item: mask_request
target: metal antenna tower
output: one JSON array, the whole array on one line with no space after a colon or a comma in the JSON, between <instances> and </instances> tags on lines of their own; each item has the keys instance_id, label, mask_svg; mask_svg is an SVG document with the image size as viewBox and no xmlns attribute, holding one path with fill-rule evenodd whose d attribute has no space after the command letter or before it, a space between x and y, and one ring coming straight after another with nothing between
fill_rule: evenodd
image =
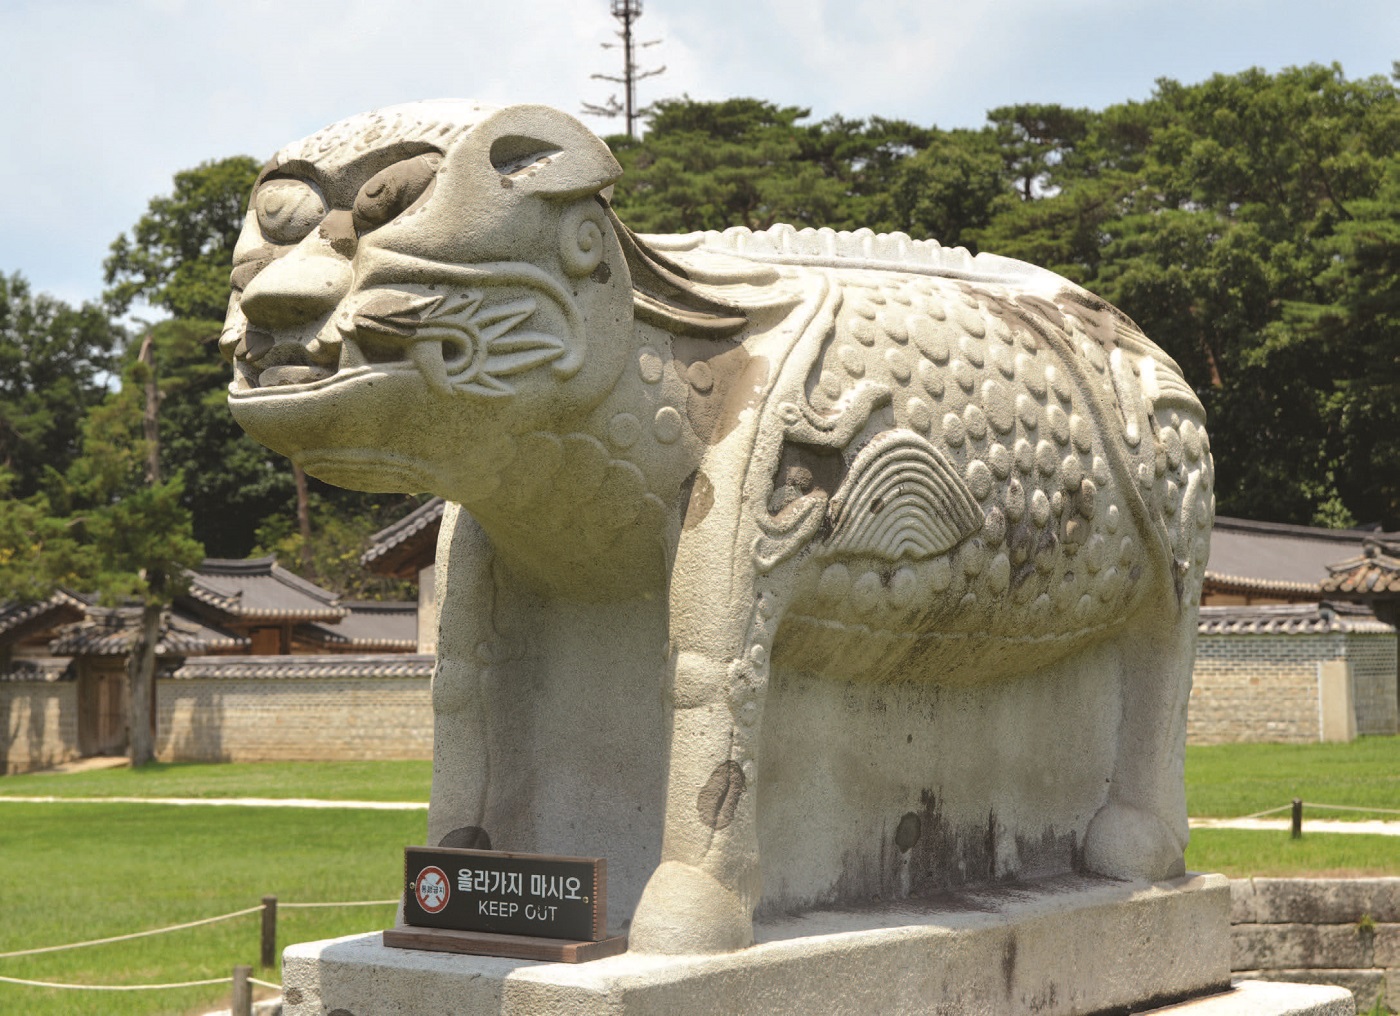
<instances>
[{"instance_id":1,"label":"metal antenna tower","mask_svg":"<svg viewBox=\"0 0 1400 1016\"><path fill-rule=\"evenodd\" d=\"M656 45L661 39L639 42L634 40L632 28L634 21L642 15L642 0L611 0L611 15L622 24L622 30L616 33L623 42L619 43L602 43L603 48L622 48L624 57L623 76L592 74L591 79L605 80L623 85L625 102L619 102L615 94L610 96L606 104L583 103L583 111L588 114L609 117L625 114L626 134L636 138L634 124L638 113L636 103L636 83L640 80L661 74L666 70L665 65L644 71L638 70L634 57L635 49Z\"/></svg>"}]
</instances>

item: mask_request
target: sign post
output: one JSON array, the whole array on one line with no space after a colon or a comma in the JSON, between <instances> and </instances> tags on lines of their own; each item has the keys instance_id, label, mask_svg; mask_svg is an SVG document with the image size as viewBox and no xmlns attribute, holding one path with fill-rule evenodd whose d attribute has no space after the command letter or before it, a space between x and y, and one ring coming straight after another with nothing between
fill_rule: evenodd
<instances>
[{"instance_id":1,"label":"sign post","mask_svg":"<svg viewBox=\"0 0 1400 1016\"><path fill-rule=\"evenodd\" d=\"M627 936L606 936L606 859L446 848L406 847L405 852L404 925L383 932L385 946L577 963L625 952Z\"/></svg>"}]
</instances>

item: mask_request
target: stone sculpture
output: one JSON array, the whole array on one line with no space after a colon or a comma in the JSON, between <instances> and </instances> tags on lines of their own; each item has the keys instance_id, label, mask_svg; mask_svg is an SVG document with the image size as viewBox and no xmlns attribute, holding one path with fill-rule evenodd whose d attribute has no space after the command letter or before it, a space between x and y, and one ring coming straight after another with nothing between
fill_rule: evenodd
<instances>
[{"instance_id":1,"label":"stone sculpture","mask_svg":"<svg viewBox=\"0 0 1400 1016\"><path fill-rule=\"evenodd\" d=\"M1213 512L1212 463L1200 405L1177 368L1127 317L1063 278L1020 262L893 235L789 228L637 237L607 203L620 169L607 148L578 122L550 108L437 101L355 116L284 149L262 171L235 255L232 301L220 348L234 364L231 410L248 433L330 483L374 491L433 491L450 500L438 556L440 625L430 842L609 857L612 926L629 926L633 951L698 952L738 949L753 941L753 918L829 905L873 904L965 885L1073 871L1152 881L1182 874L1186 827L1181 765L1197 607Z\"/></svg>"}]
</instances>

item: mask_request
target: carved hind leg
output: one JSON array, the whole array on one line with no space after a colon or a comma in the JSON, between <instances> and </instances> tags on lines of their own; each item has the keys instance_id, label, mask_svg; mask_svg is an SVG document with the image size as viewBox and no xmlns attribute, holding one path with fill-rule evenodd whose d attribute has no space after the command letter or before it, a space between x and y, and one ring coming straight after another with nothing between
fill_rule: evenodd
<instances>
[{"instance_id":1,"label":"carved hind leg","mask_svg":"<svg viewBox=\"0 0 1400 1016\"><path fill-rule=\"evenodd\" d=\"M1182 875L1188 834L1184 782L1184 760L1187 706L1192 680L1200 590L1208 551L1213 505L1210 489L1213 469L1209 454L1197 449L1169 464L1182 482L1175 492L1164 482L1166 526L1174 570L1166 599L1138 619L1147 630L1135 630L1120 643L1121 707L1116 754L1107 801L1092 820L1086 835L1085 862L1090 870L1118 877L1155 880Z\"/></svg>"},{"instance_id":2,"label":"carved hind leg","mask_svg":"<svg viewBox=\"0 0 1400 1016\"><path fill-rule=\"evenodd\" d=\"M1187 830L1183 775L1186 705L1190 687L1196 612L1193 606L1166 631L1144 638L1140 632L1122 642L1119 653L1121 706L1116 752L1107 799L1091 822L1086 835L1084 861L1091 871L1116 877L1154 881L1183 875Z\"/></svg>"},{"instance_id":3,"label":"carved hind leg","mask_svg":"<svg viewBox=\"0 0 1400 1016\"><path fill-rule=\"evenodd\" d=\"M673 661L669 766L662 862L645 887L631 926L629 944L636 951L678 954L730 951L753 943L752 913L761 892L757 831L756 756L767 684L767 656L776 619L771 617L772 598L758 598L753 625L725 656L681 648Z\"/></svg>"}]
</instances>

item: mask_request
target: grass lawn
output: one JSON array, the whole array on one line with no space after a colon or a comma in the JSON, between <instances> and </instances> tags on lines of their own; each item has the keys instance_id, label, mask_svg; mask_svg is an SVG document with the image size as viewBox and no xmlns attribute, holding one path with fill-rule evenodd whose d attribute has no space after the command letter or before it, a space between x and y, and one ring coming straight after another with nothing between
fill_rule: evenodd
<instances>
[{"instance_id":1,"label":"grass lawn","mask_svg":"<svg viewBox=\"0 0 1400 1016\"><path fill-rule=\"evenodd\" d=\"M154 763L137 770L122 768L73 773L39 773L0 776L0 796L129 797L246 797L427 802L431 775L430 760L360 762L279 762L210 764L188 763Z\"/></svg>"},{"instance_id":2,"label":"grass lawn","mask_svg":"<svg viewBox=\"0 0 1400 1016\"><path fill-rule=\"evenodd\" d=\"M1233 877L1367 877L1400 875L1400 837L1377 835L1334 833L1307 833L1305 825L1303 838L1293 841L1287 831L1266 831L1219 829L1193 829L1185 858L1188 871L1217 872Z\"/></svg>"},{"instance_id":3,"label":"grass lawn","mask_svg":"<svg viewBox=\"0 0 1400 1016\"><path fill-rule=\"evenodd\" d=\"M193 920L257 905L264 894L277 895L280 903L393 898L402 875L402 847L423 841L426 813L369 811L14 803L0 807L0 952L103 937ZM251 964L261 979L280 983L279 970L257 971L261 915L254 913L230 921L144 939L31 957L0 959L0 975L40 980L107 984L160 983L230 976L234 964ZM0 983L0 1012L23 1012L40 1016L146 1016L202 1012L228 1002L227 986L144 992L87 992L40 989ZM288 943L381 929L393 924L393 905L279 912L279 950Z\"/></svg>"},{"instance_id":4,"label":"grass lawn","mask_svg":"<svg viewBox=\"0 0 1400 1016\"><path fill-rule=\"evenodd\" d=\"M168 807L156 804L0 803L0 952L109 936L202 918L255 905L268 893L283 903L387 899L395 895L402 872L402 846L423 841L426 813L337 809ZM1364 738L1350 745L1232 745L1188 748L1186 772L1191 815L1232 818L1288 803L1295 795L1311 802L1400 809L1400 738ZM0 776L0 796L115 797L303 797L350 800L425 801L432 764L419 762L180 764L66 774ZM254 913L226 922L134 941L32 957L0 959L0 976L104 984L160 983L228 976L235 964L257 964L260 916ZM1307 833L1294 842L1284 833L1196 829L1187 856L1188 868L1234 875L1400 874L1400 839L1380 836ZM190 1016L227 1003L227 987L127 993L56 991L0 983L0 1011L51 1016ZM393 923L392 905L279 912L279 945L381 929ZM1396 818L1400 815L1312 812L1311 816ZM279 983L280 970L263 970L254 975Z\"/></svg>"},{"instance_id":5,"label":"grass lawn","mask_svg":"<svg viewBox=\"0 0 1400 1016\"><path fill-rule=\"evenodd\" d=\"M1276 744L1238 744L1207 746L1188 746L1185 767L1189 815L1196 817L1239 817L1290 804L1294 797L1304 800L1305 817L1336 819L1387 819L1400 821L1400 813L1308 810L1308 803L1377 808L1400 812L1400 736L1360 738L1352 743Z\"/></svg>"}]
</instances>

